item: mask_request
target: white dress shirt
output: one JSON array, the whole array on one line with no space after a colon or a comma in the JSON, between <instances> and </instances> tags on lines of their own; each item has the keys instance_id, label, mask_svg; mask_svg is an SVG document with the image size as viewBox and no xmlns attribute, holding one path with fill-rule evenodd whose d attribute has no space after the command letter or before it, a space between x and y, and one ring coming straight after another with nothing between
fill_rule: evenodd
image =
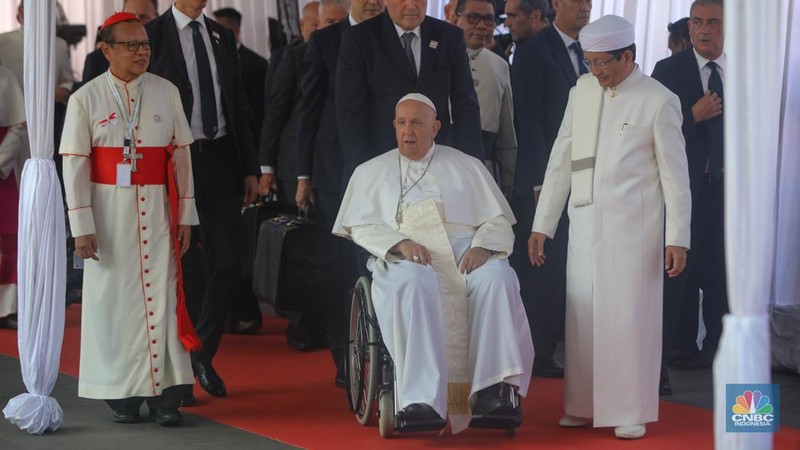
<instances>
[{"instance_id":1,"label":"white dress shirt","mask_svg":"<svg viewBox=\"0 0 800 450\"><path fill-rule=\"evenodd\" d=\"M579 65L584 63L580 61L578 55L576 51L570 47L573 43L578 41L573 39L569 36L564 33L553 23L552 25L556 30L562 39L567 50L572 64L576 74L580 77Z\"/></svg>"},{"instance_id":2,"label":"white dress shirt","mask_svg":"<svg viewBox=\"0 0 800 450\"><path fill-rule=\"evenodd\" d=\"M192 34L193 30L188 26L192 19L180 11L173 5L171 9L174 17L186 66L189 79L192 86L193 98L193 105L190 120L191 130L194 140L207 138L203 132L201 107L200 86ZM218 129L215 138L223 137L226 133L226 127L221 100L221 90L218 70L209 34L204 20L205 16L201 14L196 20L200 24L201 34L206 48L214 82L214 90L216 102Z\"/></svg>"},{"instance_id":3,"label":"white dress shirt","mask_svg":"<svg viewBox=\"0 0 800 450\"><path fill-rule=\"evenodd\" d=\"M711 73L711 69L706 65L712 60L709 60L700 55L696 50L693 50L698 64L700 78L704 93L708 91L708 84ZM713 61L719 66L717 70L720 76L724 87L725 81L725 59L724 54Z\"/></svg>"}]
</instances>

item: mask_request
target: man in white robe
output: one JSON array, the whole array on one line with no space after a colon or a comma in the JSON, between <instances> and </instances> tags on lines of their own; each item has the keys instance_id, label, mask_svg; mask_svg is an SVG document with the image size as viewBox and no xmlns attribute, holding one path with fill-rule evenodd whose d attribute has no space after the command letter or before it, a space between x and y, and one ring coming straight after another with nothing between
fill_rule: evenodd
<instances>
[{"instance_id":1,"label":"man in white robe","mask_svg":"<svg viewBox=\"0 0 800 450\"><path fill-rule=\"evenodd\" d=\"M689 245L691 207L687 163L681 126L682 118L678 98L656 81L643 74L635 61L634 26L619 16L605 16L581 29L580 38L591 74L583 75L572 90L559 133L553 146L529 241L529 254L532 264L544 264L546 236L552 238L566 203L570 220L567 272L565 395L565 414L559 425L572 428L592 424L596 427L614 427L617 438L634 439L645 436L645 423L658 420L658 387L660 367L663 270L672 278L683 270Z\"/></svg>"},{"instance_id":2,"label":"man in white robe","mask_svg":"<svg viewBox=\"0 0 800 450\"><path fill-rule=\"evenodd\" d=\"M0 284L0 328L17 329L17 244L19 185L23 165L28 156L26 120L22 90L13 73L7 68L0 66L0 136L0 212Z\"/></svg>"},{"instance_id":3,"label":"man in white robe","mask_svg":"<svg viewBox=\"0 0 800 450\"><path fill-rule=\"evenodd\" d=\"M466 43L469 62L480 109L481 127L484 140L485 158L491 172L505 192L510 192L514 185L517 145L513 114L513 106L509 65L505 60L486 47L492 36L496 19L493 2L489 0L457 0L455 7L456 25L463 30Z\"/></svg>"},{"instance_id":4,"label":"man in white robe","mask_svg":"<svg viewBox=\"0 0 800 450\"><path fill-rule=\"evenodd\" d=\"M150 58L149 40L141 23L131 12L112 15L100 30L103 50L111 69L83 86L70 100L60 153L64 156L64 171L69 220L76 239L76 253L86 260L82 312L79 397L105 399L114 411L114 421L126 423L138 422L140 404L146 397L151 417L164 426L182 423L176 386L194 383L188 350L200 347L183 302L178 256L188 248L191 225L197 224L190 154L187 147L193 140L176 87L166 80L146 72Z\"/></svg>"},{"instance_id":5,"label":"man in white robe","mask_svg":"<svg viewBox=\"0 0 800 450\"><path fill-rule=\"evenodd\" d=\"M349 182L333 231L352 240L375 256L370 264L373 276L372 293L376 313L386 346L395 363L400 416L405 422L439 423L442 428L448 415L454 433L465 429L471 420L498 417L512 418L520 413L510 400L514 388L523 397L527 393L534 354L530 331L519 295L518 279L506 260L513 243L513 214L495 182L480 161L450 147L433 144L439 124L432 101L420 94L408 94L397 103L395 121L398 147L359 166Z\"/></svg>"}]
</instances>

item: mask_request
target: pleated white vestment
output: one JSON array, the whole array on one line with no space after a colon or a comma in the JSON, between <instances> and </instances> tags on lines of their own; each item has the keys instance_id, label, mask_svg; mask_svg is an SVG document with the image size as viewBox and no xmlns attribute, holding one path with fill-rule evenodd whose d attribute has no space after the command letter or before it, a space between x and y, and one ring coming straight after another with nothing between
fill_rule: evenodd
<instances>
[{"instance_id":1,"label":"pleated white vestment","mask_svg":"<svg viewBox=\"0 0 800 450\"><path fill-rule=\"evenodd\" d=\"M100 399L156 396L169 386L194 383L188 352L182 346L177 331L177 275L176 256L170 232L172 220L166 186L162 184L136 184L125 187L91 181L97 176L93 160L99 157L97 149L117 147L120 155L126 128L105 74L92 80L70 98L60 150L63 160L66 195L72 232L75 236L96 234L99 261L86 260L83 290L79 396ZM194 225L199 223L195 207L191 163L188 145L193 141L177 89L168 80L147 73L128 83L111 76L112 82L130 114L142 88L140 117L134 133L134 141L139 148L174 146L173 163L179 198L178 224ZM138 161L139 171L146 170L150 154Z\"/></svg>"},{"instance_id":2,"label":"pleated white vestment","mask_svg":"<svg viewBox=\"0 0 800 450\"><path fill-rule=\"evenodd\" d=\"M569 198L568 213L570 219L567 270L565 393L565 412L574 416L594 419L595 428L648 423L658 420L658 389L661 355L662 297L664 266L664 244L689 248L691 206L687 162L681 130L682 117L678 98L658 82L643 74L638 68L614 89L603 89L592 74L584 75L571 93L559 134L553 146L532 229L553 237L563 209ZM572 184L579 170L573 158L573 144L593 129L597 130L594 172L591 187ZM599 105L579 96L581 86L590 91ZM577 206L576 191L591 197L589 204ZM585 110L599 111L599 116L575 121Z\"/></svg>"},{"instance_id":3,"label":"pleated white vestment","mask_svg":"<svg viewBox=\"0 0 800 450\"><path fill-rule=\"evenodd\" d=\"M385 343L395 363L400 409L417 402L431 405L443 417L448 416L448 371L457 370L448 361L449 344L464 347L467 397L472 398L478 390L503 381L519 387L519 393L525 397L529 385L534 353L530 330L520 297L518 279L506 260L513 247L513 214L486 168L476 159L450 147L435 144L421 161L409 161L394 149L359 166L350 180L333 232L349 238L376 257L372 264L374 305ZM419 265L387 252L401 240L417 236L436 244L436 224L445 231L444 242L451 264ZM470 274L460 274L457 269L463 254L472 247L480 247L497 252L490 260ZM452 330L446 325L451 322L444 298L452 295L452 286L459 287L466 318L466 329ZM469 414L450 414L453 433L463 430L469 422ZM402 223L396 221L396 209L403 184L404 191Z\"/></svg>"}]
</instances>

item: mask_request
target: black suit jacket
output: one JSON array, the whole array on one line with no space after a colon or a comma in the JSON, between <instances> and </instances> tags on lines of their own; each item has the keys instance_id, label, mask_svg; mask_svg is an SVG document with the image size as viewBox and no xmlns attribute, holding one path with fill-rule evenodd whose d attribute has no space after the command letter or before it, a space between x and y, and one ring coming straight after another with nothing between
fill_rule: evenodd
<instances>
[{"instance_id":1,"label":"black suit jacket","mask_svg":"<svg viewBox=\"0 0 800 450\"><path fill-rule=\"evenodd\" d=\"M483 154L479 108L467 56L462 30L432 17L425 17L421 25L421 49L419 75L414 74L407 60L400 40L388 13L384 13L343 31L336 78L336 105L339 133L344 156L344 180L345 184L357 165L397 146L393 122L395 105L402 96L412 92L422 93L433 100L441 126L436 142L450 145L482 160Z\"/></svg>"},{"instance_id":2,"label":"black suit jacket","mask_svg":"<svg viewBox=\"0 0 800 450\"><path fill-rule=\"evenodd\" d=\"M298 174L295 170L299 109L295 106L299 103L300 95L299 84L303 54L305 50L305 44L285 49L270 86L270 101L265 109L260 141L259 160L262 165L274 167L277 178L288 181L295 181Z\"/></svg>"},{"instance_id":3,"label":"black suit jacket","mask_svg":"<svg viewBox=\"0 0 800 450\"><path fill-rule=\"evenodd\" d=\"M109 63L100 49L96 49L88 54L85 59L81 82L81 86L107 71L109 67Z\"/></svg>"},{"instance_id":4,"label":"black suit jacket","mask_svg":"<svg viewBox=\"0 0 800 450\"><path fill-rule=\"evenodd\" d=\"M339 52L343 31L350 27L349 19L345 19L336 24L312 33L304 55L301 80L300 121L297 143L297 175L310 175L313 188L337 194L341 193L343 158L338 136L335 102L335 78Z\"/></svg>"},{"instance_id":5,"label":"black suit jacket","mask_svg":"<svg viewBox=\"0 0 800 450\"><path fill-rule=\"evenodd\" d=\"M250 110L243 86L234 35L229 29L204 16L206 28L211 34L210 39L215 59L222 100L222 105L227 134L231 136L235 154L238 160L239 174L242 178L249 175L260 176L260 170L256 156L253 132L251 128ZM171 81L178 88L187 120L190 120L193 107L193 93L173 14L171 8L145 26L151 45L151 59L149 71Z\"/></svg>"},{"instance_id":6,"label":"black suit jacket","mask_svg":"<svg viewBox=\"0 0 800 450\"><path fill-rule=\"evenodd\" d=\"M511 76L518 146L515 187L516 192L521 195L532 195L533 186L542 185L552 146L559 131L571 89L577 82L577 76L567 48L554 26L548 26L533 37L516 46L511 72Z\"/></svg>"},{"instance_id":7,"label":"black suit jacket","mask_svg":"<svg viewBox=\"0 0 800 450\"><path fill-rule=\"evenodd\" d=\"M705 122L695 124L692 113L692 105L704 95L697 61L693 49L690 48L658 62L655 67L652 76L680 98L683 117L682 131L685 139L691 189L694 198L699 191L699 187L703 182L705 170L709 153L709 144Z\"/></svg>"},{"instance_id":8,"label":"black suit jacket","mask_svg":"<svg viewBox=\"0 0 800 450\"><path fill-rule=\"evenodd\" d=\"M263 113L265 105L265 87L268 68L268 63L266 59L243 45L240 45L238 51L242 72L242 79L245 91L253 117L254 122L252 126L255 140L260 136L261 125L263 120Z\"/></svg>"}]
</instances>

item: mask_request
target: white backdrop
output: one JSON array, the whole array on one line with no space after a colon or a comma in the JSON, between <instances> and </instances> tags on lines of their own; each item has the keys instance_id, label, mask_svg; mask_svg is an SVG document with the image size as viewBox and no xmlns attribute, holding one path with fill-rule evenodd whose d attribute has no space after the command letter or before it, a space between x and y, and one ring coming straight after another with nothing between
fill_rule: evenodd
<instances>
[{"instance_id":1,"label":"white backdrop","mask_svg":"<svg viewBox=\"0 0 800 450\"><path fill-rule=\"evenodd\" d=\"M667 24L687 16L692 0L597 0L593 1L592 21L605 14L618 14L630 20L636 27L638 54L637 58L645 73L649 74L657 61L669 55L667 44ZM265 57L269 56L267 21L269 17L277 17L277 0L209 0L206 11L209 15L213 10L228 6L233 7L243 12L242 37L243 44ZM81 73L85 55L93 49L96 29L105 18L121 7L123 0L60 0L63 6L70 23L87 24L88 35L72 52L73 67L77 74ZM15 17L18 0L0 0L0 32L12 30L18 26ZM447 0L428 0L428 15L439 18L443 17L443 6ZM159 0L159 6L162 12L172 4L170 0ZM299 8L310 0L298 0Z\"/></svg>"}]
</instances>

